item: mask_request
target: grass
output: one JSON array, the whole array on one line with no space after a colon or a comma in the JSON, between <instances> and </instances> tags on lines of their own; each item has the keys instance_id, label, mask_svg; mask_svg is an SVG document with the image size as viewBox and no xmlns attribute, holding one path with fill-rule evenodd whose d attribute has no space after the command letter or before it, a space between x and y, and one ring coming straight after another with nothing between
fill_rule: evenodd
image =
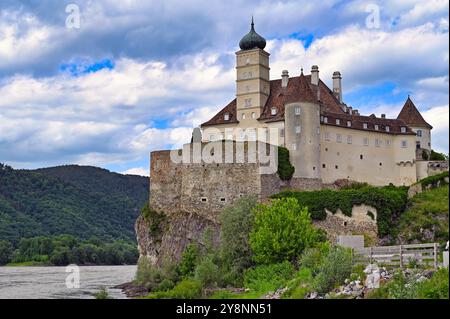
<instances>
[{"instance_id":1,"label":"grass","mask_svg":"<svg viewBox=\"0 0 450 319\"><path fill-rule=\"evenodd\" d=\"M448 240L449 232L449 187L448 185L429 190L421 193L412 198L409 202L406 211L400 217L394 231L395 236L403 239L407 242L419 241L423 241L423 231L428 230L433 231L435 235L434 241L445 242ZM429 241L430 239L424 240Z\"/></svg>"}]
</instances>

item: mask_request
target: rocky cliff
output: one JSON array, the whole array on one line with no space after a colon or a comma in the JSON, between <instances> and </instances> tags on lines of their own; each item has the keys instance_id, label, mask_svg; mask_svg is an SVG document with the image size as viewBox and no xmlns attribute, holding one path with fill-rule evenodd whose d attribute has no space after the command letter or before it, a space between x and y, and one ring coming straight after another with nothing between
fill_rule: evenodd
<instances>
[{"instance_id":1,"label":"rocky cliff","mask_svg":"<svg viewBox=\"0 0 450 319\"><path fill-rule=\"evenodd\" d=\"M166 215L160 212L158 217L149 217L142 214L138 217L135 227L140 255L140 259L145 258L154 265L161 266L165 261L178 262L180 259L187 245L194 241L204 245L204 234L206 230L211 229L213 236L213 240L216 244L219 240L219 227L217 222L205 218L194 213L186 213L181 212Z\"/></svg>"}]
</instances>

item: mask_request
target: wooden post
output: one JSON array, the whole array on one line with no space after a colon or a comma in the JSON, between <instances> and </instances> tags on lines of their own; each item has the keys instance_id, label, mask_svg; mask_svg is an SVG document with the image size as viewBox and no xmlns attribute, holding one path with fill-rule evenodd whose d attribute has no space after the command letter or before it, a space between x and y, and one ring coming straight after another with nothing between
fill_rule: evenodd
<instances>
[{"instance_id":1,"label":"wooden post","mask_svg":"<svg viewBox=\"0 0 450 319\"><path fill-rule=\"evenodd\" d=\"M400 268L403 269L403 245L400 245L399 248L400 264Z\"/></svg>"},{"instance_id":2,"label":"wooden post","mask_svg":"<svg viewBox=\"0 0 450 319\"><path fill-rule=\"evenodd\" d=\"M434 243L434 269L437 270L438 268L438 244L436 243Z\"/></svg>"}]
</instances>

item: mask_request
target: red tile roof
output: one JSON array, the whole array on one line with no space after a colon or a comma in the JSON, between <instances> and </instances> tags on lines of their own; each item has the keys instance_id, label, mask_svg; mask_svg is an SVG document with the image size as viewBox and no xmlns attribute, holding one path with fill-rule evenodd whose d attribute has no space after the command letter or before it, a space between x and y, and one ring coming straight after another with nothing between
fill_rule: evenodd
<instances>
[{"instance_id":1,"label":"red tile roof","mask_svg":"<svg viewBox=\"0 0 450 319\"><path fill-rule=\"evenodd\" d=\"M318 85L311 84L311 75L306 76L302 74L298 77L293 77L289 78L288 87L281 87L281 79L270 81L270 95L264 107L261 115L259 121L269 122L284 121L284 109L286 104L301 101L306 102L319 103L321 108L321 115L328 118L328 123L321 122L325 125L339 126L344 128L364 130L377 132L375 125L379 126L378 132L393 134L402 134L411 135L416 134L408 127L408 123L402 119L394 119L378 118L374 115L368 116L364 116L357 114L350 115L343 110L343 106L324 82L320 80ZM236 100L236 98L210 120L200 126L208 126L233 123L240 123L237 119ZM227 121L224 120L224 113L229 113L230 119ZM278 109L276 115L272 115L271 109L274 107ZM340 125L336 125L336 118L341 120ZM351 121L351 127L347 127L347 121ZM402 132L402 127L406 127L406 132ZM364 128L364 123L367 123L367 129ZM389 126L389 132L386 131L386 126Z\"/></svg>"},{"instance_id":2,"label":"red tile roof","mask_svg":"<svg viewBox=\"0 0 450 319\"><path fill-rule=\"evenodd\" d=\"M432 130L432 126L424 120L424 119L412 101L408 95L408 98L399 114L397 118L398 119L402 120L409 125L413 126L424 127Z\"/></svg>"}]
</instances>

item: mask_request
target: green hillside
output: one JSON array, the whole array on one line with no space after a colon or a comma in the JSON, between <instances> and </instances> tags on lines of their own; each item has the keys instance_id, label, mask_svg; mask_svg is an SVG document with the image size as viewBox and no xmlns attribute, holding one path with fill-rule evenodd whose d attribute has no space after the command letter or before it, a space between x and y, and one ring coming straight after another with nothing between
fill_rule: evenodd
<instances>
[{"instance_id":1,"label":"green hillside","mask_svg":"<svg viewBox=\"0 0 450 319\"><path fill-rule=\"evenodd\" d=\"M127 241L135 241L134 224L141 208L148 199L149 182L148 178L137 176L126 176L95 167L66 166L36 170L15 170L0 163L0 240L7 240L15 245L23 238L29 238L39 236L51 236L63 234L72 235L80 239L86 239L94 236L107 240L123 239Z\"/></svg>"}]
</instances>

